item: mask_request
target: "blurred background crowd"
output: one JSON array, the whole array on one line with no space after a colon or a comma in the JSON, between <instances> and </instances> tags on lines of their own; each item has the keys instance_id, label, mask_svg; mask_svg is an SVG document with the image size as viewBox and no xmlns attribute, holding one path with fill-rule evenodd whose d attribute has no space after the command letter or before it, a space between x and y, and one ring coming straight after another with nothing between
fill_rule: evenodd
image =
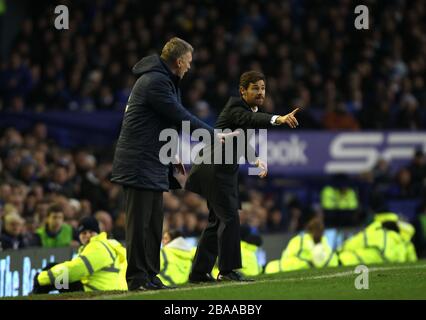
<instances>
[{"instance_id":1,"label":"blurred background crowd","mask_svg":"<svg viewBox=\"0 0 426 320\"><path fill-rule=\"evenodd\" d=\"M267 76L267 92L265 111L282 114L295 104L305 109L300 122L303 128L347 129L351 130L396 128L417 129L425 127L426 81L426 10L422 0L363 1L370 13L370 30L356 30L354 26L356 1L342 0L329 3L320 0L300 1L252 1L248 0L226 1L159 1L152 3L126 0L64 1L46 1L46 5L29 2L31 16L23 19L18 33L10 44L10 49L0 62L0 106L5 110L49 110L54 109L77 110L123 110L135 78L130 71L133 65L144 56L159 51L166 40L177 34L191 43L195 49L193 71L183 81L184 105L212 124L230 94L238 94L237 82L241 72L251 69L263 71ZM69 30L59 32L53 28L54 8L58 4L67 5L70 15Z\"/></svg>"},{"instance_id":2,"label":"blurred background crowd","mask_svg":"<svg viewBox=\"0 0 426 320\"><path fill-rule=\"evenodd\" d=\"M62 222L76 228L79 220L85 216L94 215L101 224L101 229L118 240L125 240L125 220L123 196L119 185L112 184L109 179L112 165L112 150L84 148L68 149L62 148L48 138L46 125L39 123L31 131L23 133L11 128L4 130L0 136L0 213L2 229L0 240L4 249L12 248L16 249L41 244L34 236L49 224L54 224L52 234L60 233ZM380 160L370 172L350 178L339 174L329 181L317 182L315 187L308 182L295 187L287 179L271 177L261 183L257 177L241 176L241 194L242 206L240 216L241 224L249 227L253 234L285 232L293 233L302 230L306 222L314 216L323 217L328 227L356 227L367 223L374 213L389 211L383 199L408 200L417 199L410 221L417 229L416 244L423 248L426 231L426 203L420 199L426 199L426 156L418 150L411 163L395 172L391 171L386 160ZM165 229L180 230L185 237L198 237L207 223L208 211L205 201L196 194L180 190L164 194ZM48 207L54 204L61 208L62 216L50 223ZM68 242L79 239L74 235ZM408 213L409 208L405 207L404 212Z\"/></svg>"},{"instance_id":3,"label":"blurred background crowd","mask_svg":"<svg viewBox=\"0 0 426 320\"><path fill-rule=\"evenodd\" d=\"M135 78L131 73L132 66L144 56L159 52L166 40L177 34L195 47L192 69L182 82L183 105L212 125L230 95L238 95L238 80L241 73L250 69L262 71L267 75L267 95L264 111L282 115L295 105L304 108L299 117L300 128L329 130L394 129L416 130L426 128L426 8L422 0L363 1L370 10L370 29L360 31L353 27L355 2L348 0L335 1L326 5L324 1L223 1L157 1L148 5L142 1L121 0L47 1L44 7L33 1L27 3L29 15L22 20L19 31L7 45L8 51L0 57L0 110L9 112L65 110L76 111L116 110L123 111ZM0 128L0 190L1 242L3 249L43 246L42 233L58 234L65 223L75 229L80 218L93 214L101 223L101 228L120 241L124 240L125 216L120 187L109 182L114 148L85 147L66 149L50 139L46 125L40 122L28 131L19 131L13 128ZM297 181L299 187L292 192L289 181L271 177L266 182L242 176L242 199L241 222L255 233L298 232L312 215L323 217L329 226L356 226L367 222L373 212L388 209L383 206L383 199L416 199L410 220L416 227L415 243L418 249L426 247L426 156L418 149L409 165L393 172L385 159L380 160L371 171L355 177L340 176L313 184L308 181ZM204 200L194 194L178 191L164 194L165 228L181 230L185 237L197 237L207 223L208 212ZM70 13L69 31L53 29L54 7L59 4L67 5ZM49 209L53 203L60 206L61 214L50 214ZM76 245L76 235L68 236L69 245ZM343 211L348 213L343 220L336 216Z\"/></svg>"}]
</instances>

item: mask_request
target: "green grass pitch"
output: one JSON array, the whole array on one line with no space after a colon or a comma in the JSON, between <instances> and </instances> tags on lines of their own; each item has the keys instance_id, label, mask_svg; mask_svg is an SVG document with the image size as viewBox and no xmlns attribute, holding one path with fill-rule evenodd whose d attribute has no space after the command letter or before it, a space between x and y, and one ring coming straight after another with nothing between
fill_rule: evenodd
<instances>
[{"instance_id":1,"label":"green grass pitch","mask_svg":"<svg viewBox=\"0 0 426 320\"><path fill-rule=\"evenodd\" d=\"M359 299L363 300L378 299L426 299L426 261L421 261L416 263L370 266L368 276L368 289L356 289L355 280L359 275L354 272L355 268L344 267L289 272L271 275L262 275L254 278L256 282L238 283L229 282L205 285L194 285L190 284L171 290L120 293L116 292L102 293L74 293L58 295L46 295L22 297L26 299L123 299L148 300L152 299L171 300L189 300L218 299L222 300L233 299L256 300L269 299L276 300L299 299Z\"/></svg>"}]
</instances>

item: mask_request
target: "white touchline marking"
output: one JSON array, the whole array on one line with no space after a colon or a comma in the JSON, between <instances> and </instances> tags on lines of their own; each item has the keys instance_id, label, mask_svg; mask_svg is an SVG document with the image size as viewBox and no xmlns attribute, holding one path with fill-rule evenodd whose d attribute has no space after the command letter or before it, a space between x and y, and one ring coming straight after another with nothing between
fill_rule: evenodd
<instances>
[{"instance_id":1,"label":"white touchline marking","mask_svg":"<svg viewBox=\"0 0 426 320\"><path fill-rule=\"evenodd\" d=\"M314 280L332 278L336 278L354 275L356 274L352 271L347 271L343 272L333 273L327 275L313 276L300 277L280 279L267 279L257 280L253 282L230 282L222 284L203 285L194 287L184 287L175 289L167 290L167 292L172 292L177 291L181 292L186 291L190 291L207 288L212 289L227 287L232 286L238 286L251 285L259 283L272 282L284 282L295 281ZM163 293L165 292L162 290L158 290L154 291L150 291L128 292L120 294L107 295L94 297L88 299L90 300L107 299L121 297L130 297L134 295L153 295ZM381 267L370 267L368 272L385 271L391 270L412 269L422 269L426 268L426 263L425 265L403 266ZM281 273L285 275L285 272Z\"/></svg>"}]
</instances>

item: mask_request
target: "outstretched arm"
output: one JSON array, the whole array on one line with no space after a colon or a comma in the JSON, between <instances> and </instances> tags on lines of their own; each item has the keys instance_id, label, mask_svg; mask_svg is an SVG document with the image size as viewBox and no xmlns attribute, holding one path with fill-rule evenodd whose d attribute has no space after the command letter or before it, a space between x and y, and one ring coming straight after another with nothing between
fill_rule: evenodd
<instances>
[{"instance_id":1,"label":"outstretched arm","mask_svg":"<svg viewBox=\"0 0 426 320\"><path fill-rule=\"evenodd\" d=\"M237 135L239 133L221 133L215 134L213 128L193 115L179 102L174 94L169 82L165 79L161 79L152 83L149 89L149 99L155 111L175 125L179 127L182 126L182 121L189 121L191 126L191 131L202 128L209 131L212 136L216 139L218 139L223 143L226 138Z\"/></svg>"},{"instance_id":2,"label":"outstretched arm","mask_svg":"<svg viewBox=\"0 0 426 320\"><path fill-rule=\"evenodd\" d=\"M282 116L280 116L275 120L276 124L280 125L284 124L288 124L291 128L294 128L298 126L298 122L295 116L295 115L299 109L298 107L291 112L286 115Z\"/></svg>"},{"instance_id":3,"label":"outstretched arm","mask_svg":"<svg viewBox=\"0 0 426 320\"><path fill-rule=\"evenodd\" d=\"M276 125L288 124L291 128L294 128L298 126L298 123L296 118L295 117L296 112L300 109L298 108L297 108L290 113L284 116L274 116L272 120L271 121L275 122ZM255 164L255 165L261 169L261 173L260 171L259 176L261 178L267 177L268 171L267 163L258 158Z\"/></svg>"},{"instance_id":4,"label":"outstretched arm","mask_svg":"<svg viewBox=\"0 0 426 320\"><path fill-rule=\"evenodd\" d=\"M175 125L181 127L182 125L182 121L189 121L191 126L191 130L202 128L208 130L213 136L213 128L193 115L178 101L168 80L162 78L157 81L152 82L149 88L149 99L154 111L158 113Z\"/></svg>"},{"instance_id":5,"label":"outstretched arm","mask_svg":"<svg viewBox=\"0 0 426 320\"><path fill-rule=\"evenodd\" d=\"M66 272L70 283L81 280L81 279L90 275L113 263L113 259L106 259L102 256L109 256L104 246L96 242L88 244L85 248L77 257L69 261L56 265L47 271L43 271L38 275L37 279L40 285L54 285L56 280L63 278Z\"/></svg>"}]
</instances>

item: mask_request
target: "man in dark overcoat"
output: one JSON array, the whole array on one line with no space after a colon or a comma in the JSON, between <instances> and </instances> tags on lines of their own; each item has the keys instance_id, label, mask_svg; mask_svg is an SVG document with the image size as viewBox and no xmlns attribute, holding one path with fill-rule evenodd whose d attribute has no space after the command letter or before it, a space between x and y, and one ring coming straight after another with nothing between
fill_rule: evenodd
<instances>
[{"instance_id":1,"label":"man in dark overcoat","mask_svg":"<svg viewBox=\"0 0 426 320\"><path fill-rule=\"evenodd\" d=\"M160 158L160 151L167 141L160 141L160 133L165 129L176 128L180 129L183 121L189 121L192 130L201 128L207 130L212 137L223 140L224 135L214 135L214 129L191 114L182 106L179 85L179 81L190 68L193 49L190 44L179 38L172 38L164 47L160 56L155 54L146 57L139 61L133 68L133 73L139 77L132 90L125 111L120 134L115 151L111 181L123 186L125 200L126 222L126 243L128 266L126 276L128 283L129 290L152 290L168 288L157 277L160 265L160 248L162 236L163 220L163 191L181 187L173 175L173 165L164 163ZM178 172L185 174L184 166L180 163L175 163Z\"/></svg>"}]
</instances>

